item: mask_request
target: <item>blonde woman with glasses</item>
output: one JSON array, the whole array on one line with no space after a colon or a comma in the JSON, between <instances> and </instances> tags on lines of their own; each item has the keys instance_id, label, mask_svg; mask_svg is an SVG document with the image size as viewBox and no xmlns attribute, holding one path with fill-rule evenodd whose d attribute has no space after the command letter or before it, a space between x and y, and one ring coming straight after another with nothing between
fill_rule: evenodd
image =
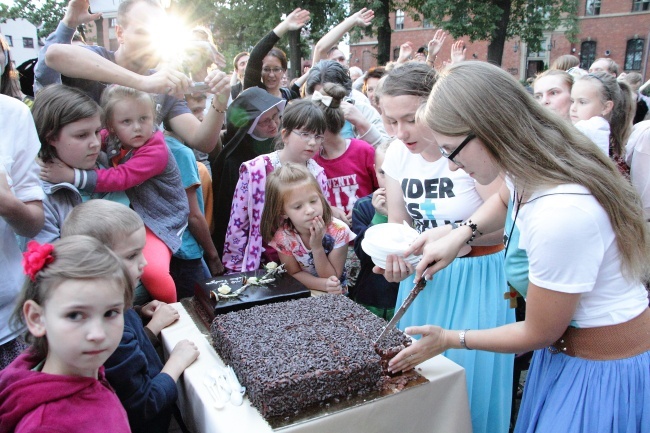
<instances>
[{"instance_id":1,"label":"blonde woman with glasses","mask_svg":"<svg viewBox=\"0 0 650 433\"><path fill-rule=\"evenodd\" d=\"M577 130L536 103L509 74L495 66L480 62L466 62L448 68L434 85L426 107L425 118L442 150L455 158L448 163L451 170L464 169L483 185L505 175L506 185L460 225L438 240L424 235L407 251L424 253L415 275L438 278L438 273L454 261L457 251L467 244L473 245L485 234L505 226L508 241L505 264L507 279L527 300L526 320L488 329L469 329L464 324L449 330L433 325L408 328L406 333L423 337L390 361L389 368L394 371L407 370L429 358L450 349L506 353L535 351L528 375L515 432L642 432L650 425L650 309L642 281L647 280L649 263L648 231L638 195L609 158Z\"/></svg>"}]
</instances>

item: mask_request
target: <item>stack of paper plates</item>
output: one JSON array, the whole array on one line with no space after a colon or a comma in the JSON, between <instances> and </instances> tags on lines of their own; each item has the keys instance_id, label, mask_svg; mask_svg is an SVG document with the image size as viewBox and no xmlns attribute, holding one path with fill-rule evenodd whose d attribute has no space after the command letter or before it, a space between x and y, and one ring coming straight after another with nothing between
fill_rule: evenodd
<instances>
[{"instance_id":1,"label":"stack of paper plates","mask_svg":"<svg viewBox=\"0 0 650 433\"><path fill-rule=\"evenodd\" d=\"M388 223L375 225L371 227L365 232L365 236L361 244L362 248L372 259L375 265L385 269L387 255L394 255L403 256L404 252L419 235L416 230L404 224ZM422 257L411 255L403 259L415 267Z\"/></svg>"}]
</instances>

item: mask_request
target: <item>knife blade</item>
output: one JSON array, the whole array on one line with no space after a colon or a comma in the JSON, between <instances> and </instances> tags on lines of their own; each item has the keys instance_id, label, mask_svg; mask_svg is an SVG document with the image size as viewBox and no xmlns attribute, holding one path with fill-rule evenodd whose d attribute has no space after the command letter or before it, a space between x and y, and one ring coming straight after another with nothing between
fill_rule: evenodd
<instances>
[{"instance_id":1,"label":"knife blade","mask_svg":"<svg viewBox=\"0 0 650 433\"><path fill-rule=\"evenodd\" d=\"M383 329L381 333L374 343L375 345L388 333L395 328L397 323L401 318L420 292L423 290L426 285L427 281L423 276L414 287L409 294L393 317L389 322Z\"/></svg>"}]
</instances>

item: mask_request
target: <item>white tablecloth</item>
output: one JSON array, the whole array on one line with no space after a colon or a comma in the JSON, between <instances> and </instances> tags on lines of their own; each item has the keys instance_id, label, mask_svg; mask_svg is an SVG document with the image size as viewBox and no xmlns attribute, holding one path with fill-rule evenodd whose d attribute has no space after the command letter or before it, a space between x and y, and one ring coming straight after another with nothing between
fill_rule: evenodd
<instances>
[{"instance_id":1,"label":"white tablecloth","mask_svg":"<svg viewBox=\"0 0 650 433\"><path fill-rule=\"evenodd\" d=\"M395 394L373 400L367 403L281 428L276 431L289 432L329 433L333 432L404 433L460 433L471 432L471 427L464 369L442 356L438 356L421 364L419 372L428 379L428 383L412 387ZM184 373L178 383L179 393L179 406L188 427L195 433L227 433L232 432L269 433L274 431L245 397L242 406L227 405L224 409L216 409L211 406L211 399L203 382L208 371L215 365L224 366L223 362L180 303L174 305L180 312L180 320L161 332L166 356L181 339L189 339L198 346L201 355Z\"/></svg>"}]
</instances>

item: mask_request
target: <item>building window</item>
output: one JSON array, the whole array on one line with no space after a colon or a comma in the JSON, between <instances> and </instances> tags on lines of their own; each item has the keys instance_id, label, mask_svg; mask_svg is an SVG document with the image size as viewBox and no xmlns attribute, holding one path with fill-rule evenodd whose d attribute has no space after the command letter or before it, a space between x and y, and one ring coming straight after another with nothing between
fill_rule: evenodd
<instances>
[{"instance_id":1,"label":"building window","mask_svg":"<svg viewBox=\"0 0 650 433\"><path fill-rule=\"evenodd\" d=\"M632 39L627 41L624 69L627 70L640 70L641 68L643 53L644 43L644 39Z\"/></svg>"},{"instance_id":2,"label":"building window","mask_svg":"<svg viewBox=\"0 0 650 433\"><path fill-rule=\"evenodd\" d=\"M650 10L650 0L633 0L633 7L632 12L646 11Z\"/></svg>"},{"instance_id":3,"label":"building window","mask_svg":"<svg viewBox=\"0 0 650 433\"><path fill-rule=\"evenodd\" d=\"M580 67L583 69L588 70L591 65L595 61L596 57L596 41L586 41L581 43L580 62Z\"/></svg>"},{"instance_id":4,"label":"building window","mask_svg":"<svg viewBox=\"0 0 650 433\"><path fill-rule=\"evenodd\" d=\"M423 28L433 28L434 26L434 25L433 21L431 21L425 18L423 18Z\"/></svg>"},{"instance_id":5,"label":"building window","mask_svg":"<svg viewBox=\"0 0 650 433\"><path fill-rule=\"evenodd\" d=\"M33 38L23 37L23 47L26 48L34 48L34 42Z\"/></svg>"},{"instance_id":6,"label":"building window","mask_svg":"<svg viewBox=\"0 0 650 433\"><path fill-rule=\"evenodd\" d=\"M602 0L587 0L586 4L586 8L585 15L589 16L593 16L600 15L601 1Z\"/></svg>"},{"instance_id":7,"label":"building window","mask_svg":"<svg viewBox=\"0 0 650 433\"><path fill-rule=\"evenodd\" d=\"M5 37L9 47L13 47L13 40L12 36L8 35L5 35Z\"/></svg>"},{"instance_id":8,"label":"building window","mask_svg":"<svg viewBox=\"0 0 650 433\"><path fill-rule=\"evenodd\" d=\"M396 30L400 30L404 29L404 13L401 9L396 11L395 20L395 28Z\"/></svg>"},{"instance_id":9,"label":"building window","mask_svg":"<svg viewBox=\"0 0 650 433\"><path fill-rule=\"evenodd\" d=\"M115 28L117 24L117 18L110 18L109 23L109 27L111 28Z\"/></svg>"}]
</instances>

